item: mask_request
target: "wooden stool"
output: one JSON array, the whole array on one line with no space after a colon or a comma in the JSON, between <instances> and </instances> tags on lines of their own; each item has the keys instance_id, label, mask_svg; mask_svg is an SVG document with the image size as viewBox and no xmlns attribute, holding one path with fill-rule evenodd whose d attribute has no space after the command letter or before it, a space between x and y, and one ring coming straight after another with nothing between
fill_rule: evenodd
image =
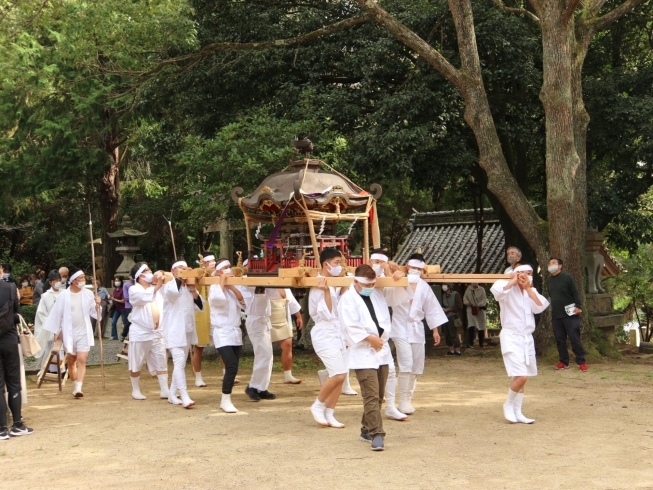
<instances>
[{"instance_id":1,"label":"wooden stool","mask_svg":"<svg viewBox=\"0 0 653 490\"><path fill-rule=\"evenodd\" d=\"M129 340L123 340L123 347L121 351L117 354L116 353L117 361L118 361L122 359L126 361L128 360L128 354Z\"/></svg>"},{"instance_id":2,"label":"wooden stool","mask_svg":"<svg viewBox=\"0 0 653 490\"><path fill-rule=\"evenodd\" d=\"M59 391L62 391L68 377L68 371L66 368L66 355L64 355L62 359L60 354L62 346L62 341L58 340L55 344L52 349L46 362L39 373L37 379L38 383L36 388L40 388L43 382L58 382ZM49 372L50 366L56 366L56 373ZM65 373L62 379L62 373L65 368Z\"/></svg>"}]
</instances>

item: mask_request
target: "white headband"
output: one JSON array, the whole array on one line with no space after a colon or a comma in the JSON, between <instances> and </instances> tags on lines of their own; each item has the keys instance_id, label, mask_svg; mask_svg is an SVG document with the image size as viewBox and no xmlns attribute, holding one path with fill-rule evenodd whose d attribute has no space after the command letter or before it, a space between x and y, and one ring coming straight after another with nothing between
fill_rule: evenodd
<instances>
[{"instance_id":1,"label":"white headband","mask_svg":"<svg viewBox=\"0 0 653 490\"><path fill-rule=\"evenodd\" d=\"M221 269L222 268L226 265L230 265L230 261L228 260L224 260L217 264L215 269L216 271Z\"/></svg>"},{"instance_id":2,"label":"white headband","mask_svg":"<svg viewBox=\"0 0 653 490\"><path fill-rule=\"evenodd\" d=\"M417 268L424 269L426 264L422 261L416 259L412 259L410 260L409 260L407 265L413 267Z\"/></svg>"},{"instance_id":3,"label":"white headband","mask_svg":"<svg viewBox=\"0 0 653 490\"><path fill-rule=\"evenodd\" d=\"M370 256L370 260L380 260L386 262L388 262L388 256L385 255L380 253L375 253Z\"/></svg>"},{"instance_id":4,"label":"white headband","mask_svg":"<svg viewBox=\"0 0 653 490\"><path fill-rule=\"evenodd\" d=\"M520 272L533 271L532 267L529 265L521 265L514 269L514 272Z\"/></svg>"},{"instance_id":5,"label":"white headband","mask_svg":"<svg viewBox=\"0 0 653 490\"><path fill-rule=\"evenodd\" d=\"M248 264L248 259L245 259L245 260L242 265L244 267L246 267Z\"/></svg>"},{"instance_id":6,"label":"white headband","mask_svg":"<svg viewBox=\"0 0 653 490\"><path fill-rule=\"evenodd\" d=\"M177 261L172 265L171 270L176 268L180 266L182 266L187 267L187 263L184 261Z\"/></svg>"},{"instance_id":7,"label":"white headband","mask_svg":"<svg viewBox=\"0 0 653 490\"><path fill-rule=\"evenodd\" d=\"M209 255L205 257L203 257L203 261L206 262L215 261L215 256L213 255Z\"/></svg>"},{"instance_id":8,"label":"white headband","mask_svg":"<svg viewBox=\"0 0 653 490\"><path fill-rule=\"evenodd\" d=\"M376 282L376 279L370 279L366 277L356 276L355 275L355 280L360 283L363 284L371 284Z\"/></svg>"},{"instance_id":9,"label":"white headband","mask_svg":"<svg viewBox=\"0 0 653 490\"><path fill-rule=\"evenodd\" d=\"M72 275L69 279L70 282L74 281L74 280L84 274L83 271L80 270L78 271Z\"/></svg>"},{"instance_id":10,"label":"white headband","mask_svg":"<svg viewBox=\"0 0 653 490\"><path fill-rule=\"evenodd\" d=\"M134 281L137 281L138 279L138 278L145 269L149 267L148 266L145 262L138 270L134 276Z\"/></svg>"}]
</instances>

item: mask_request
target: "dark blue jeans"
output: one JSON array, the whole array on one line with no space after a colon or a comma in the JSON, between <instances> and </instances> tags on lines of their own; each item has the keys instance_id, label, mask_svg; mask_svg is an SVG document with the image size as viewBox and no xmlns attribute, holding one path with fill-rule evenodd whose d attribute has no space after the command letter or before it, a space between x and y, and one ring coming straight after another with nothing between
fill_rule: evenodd
<instances>
[{"instance_id":1,"label":"dark blue jeans","mask_svg":"<svg viewBox=\"0 0 653 490\"><path fill-rule=\"evenodd\" d=\"M121 334L122 337L126 337L128 335L130 323L127 318L132 309L126 309L122 312L118 312L117 310L114 310L112 319L111 338L118 338L117 331L117 322L119 317L122 317L123 325L123 330Z\"/></svg>"},{"instance_id":2,"label":"dark blue jeans","mask_svg":"<svg viewBox=\"0 0 653 490\"><path fill-rule=\"evenodd\" d=\"M567 347L567 339L568 337L578 365L585 363L585 352L580 338L581 328L581 323L579 315L574 315L566 318L558 319L553 319L553 329L559 353L559 361L569 366L569 355Z\"/></svg>"}]
</instances>

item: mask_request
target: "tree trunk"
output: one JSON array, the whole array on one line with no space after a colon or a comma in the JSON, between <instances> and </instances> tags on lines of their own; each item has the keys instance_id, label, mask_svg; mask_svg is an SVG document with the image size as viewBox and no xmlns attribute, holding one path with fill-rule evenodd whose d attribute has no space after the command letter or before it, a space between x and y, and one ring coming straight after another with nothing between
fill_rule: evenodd
<instances>
[{"instance_id":1,"label":"tree trunk","mask_svg":"<svg viewBox=\"0 0 653 490\"><path fill-rule=\"evenodd\" d=\"M104 272L102 280L105 285L110 284L113 275L117 267L118 254L115 250L115 245L107 233L114 232L118 229L118 216L120 189L120 182L119 167L122 160L119 147L116 146L112 148L109 146L105 148L108 155L108 164L105 166L99 187L100 213L101 220L103 260L103 266Z\"/></svg>"}]
</instances>

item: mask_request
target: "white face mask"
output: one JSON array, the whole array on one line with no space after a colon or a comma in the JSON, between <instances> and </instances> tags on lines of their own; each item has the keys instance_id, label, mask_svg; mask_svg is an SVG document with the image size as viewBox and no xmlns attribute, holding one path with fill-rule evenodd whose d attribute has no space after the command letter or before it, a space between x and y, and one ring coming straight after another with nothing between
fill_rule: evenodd
<instances>
[{"instance_id":1,"label":"white face mask","mask_svg":"<svg viewBox=\"0 0 653 490\"><path fill-rule=\"evenodd\" d=\"M383 273L383 269L381 265L382 264L373 264L372 267L377 277L378 277Z\"/></svg>"},{"instance_id":2,"label":"white face mask","mask_svg":"<svg viewBox=\"0 0 653 490\"><path fill-rule=\"evenodd\" d=\"M529 278L529 282L532 286L533 282L533 276L528 276Z\"/></svg>"},{"instance_id":3,"label":"white face mask","mask_svg":"<svg viewBox=\"0 0 653 490\"><path fill-rule=\"evenodd\" d=\"M117 288L118 287L121 285L121 282L119 281L115 281L114 284Z\"/></svg>"},{"instance_id":4,"label":"white face mask","mask_svg":"<svg viewBox=\"0 0 653 490\"><path fill-rule=\"evenodd\" d=\"M331 266L330 264L326 263L328 269L330 274L335 277L339 277L342 272L342 266Z\"/></svg>"},{"instance_id":5,"label":"white face mask","mask_svg":"<svg viewBox=\"0 0 653 490\"><path fill-rule=\"evenodd\" d=\"M232 269L230 268L225 268L227 269L223 269L220 271L224 274L230 274L232 273Z\"/></svg>"},{"instance_id":6,"label":"white face mask","mask_svg":"<svg viewBox=\"0 0 653 490\"><path fill-rule=\"evenodd\" d=\"M553 274L554 273L558 271L559 267L559 265L552 265L548 266L548 272Z\"/></svg>"},{"instance_id":7,"label":"white face mask","mask_svg":"<svg viewBox=\"0 0 653 490\"><path fill-rule=\"evenodd\" d=\"M443 285L442 288L442 290L446 292L449 289L447 285Z\"/></svg>"},{"instance_id":8,"label":"white face mask","mask_svg":"<svg viewBox=\"0 0 653 490\"><path fill-rule=\"evenodd\" d=\"M422 271L415 269L410 269L410 267L407 271L407 276L409 284L413 284L418 283L422 273Z\"/></svg>"},{"instance_id":9,"label":"white face mask","mask_svg":"<svg viewBox=\"0 0 653 490\"><path fill-rule=\"evenodd\" d=\"M153 274L151 273L140 274L139 278L142 278L145 282L150 283L152 283L153 279Z\"/></svg>"},{"instance_id":10,"label":"white face mask","mask_svg":"<svg viewBox=\"0 0 653 490\"><path fill-rule=\"evenodd\" d=\"M65 289L65 283L63 283L59 281L58 281L54 283L53 288L54 289L58 291Z\"/></svg>"},{"instance_id":11,"label":"white face mask","mask_svg":"<svg viewBox=\"0 0 653 490\"><path fill-rule=\"evenodd\" d=\"M82 288L84 288L86 284L86 281L81 281L77 283L77 287L81 289Z\"/></svg>"},{"instance_id":12,"label":"white face mask","mask_svg":"<svg viewBox=\"0 0 653 490\"><path fill-rule=\"evenodd\" d=\"M23 282L22 285L23 288L27 287L29 284L28 282Z\"/></svg>"}]
</instances>

